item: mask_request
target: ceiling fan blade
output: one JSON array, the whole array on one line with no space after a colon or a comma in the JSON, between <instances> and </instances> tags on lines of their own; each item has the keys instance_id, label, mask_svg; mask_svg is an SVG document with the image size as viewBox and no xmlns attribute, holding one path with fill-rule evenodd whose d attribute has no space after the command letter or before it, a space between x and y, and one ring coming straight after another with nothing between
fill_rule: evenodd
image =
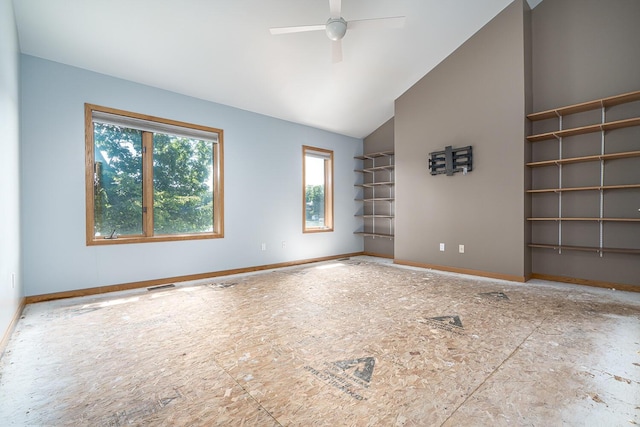
<instances>
[{"instance_id":1,"label":"ceiling fan blade","mask_svg":"<svg viewBox=\"0 0 640 427\"><path fill-rule=\"evenodd\" d=\"M341 0L329 0L330 14L331 18L340 18L341 16Z\"/></svg>"},{"instance_id":2,"label":"ceiling fan blade","mask_svg":"<svg viewBox=\"0 0 640 427\"><path fill-rule=\"evenodd\" d=\"M282 27L270 28L270 32L272 35L276 35L294 33L313 31L324 30L326 29L326 24L320 24L318 25L295 26L289 27Z\"/></svg>"},{"instance_id":3,"label":"ceiling fan blade","mask_svg":"<svg viewBox=\"0 0 640 427\"><path fill-rule=\"evenodd\" d=\"M342 43L341 39L336 41L332 41L332 62L334 63L338 63L342 61Z\"/></svg>"},{"instance_id":4,"label":"ceiling fan blade","mask_svg":"<svg viewBox=\"0 0 640 427\"><path fill-rule=\"evenodd\" d=\"M406 18L405 16L399 16L397 17L392 17L378 18L347 21L347 29L374 28L403 28Z\"/></svg>"}]
</instances>

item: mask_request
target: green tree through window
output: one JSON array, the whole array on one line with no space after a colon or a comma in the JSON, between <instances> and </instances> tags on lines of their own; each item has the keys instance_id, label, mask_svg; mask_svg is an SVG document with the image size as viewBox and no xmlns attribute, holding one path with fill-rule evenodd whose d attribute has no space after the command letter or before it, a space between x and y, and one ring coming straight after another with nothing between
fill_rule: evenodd
<instances>
[{"instance_id":1,"label":"green tree through window","mask_svg":"<svg viewBox=\"0 0 640 427\"><path fill-rule=\"evenodd\" d=\"M213 231L213 166L212 143L208 141L190 139L170 136L165 134L154 134L154 165L153 170L154 182L154 233L159 234L175 234Z\"/></svg>"},{"instance_id":2,"label":"green tree through window","mask_svg":"<svg viewBox=\"0 0 640 427\"><path fill-rule=\"evenodd\" d=\"M143 210L142 187L142 135L141 131L111 125L94 124L95 152L94 195L95 211L95 236L107 236L115 232L124 235L142 235L143 229L142 214Z\"/></svg>"},{"instance_id":3,"label":"green tree through window","mask_svg":"<svg viewBox=\"0 0 640 427\"><path fill-rule=\"evenodd\" d=\"M324 199L325 201L324 192L324 185L306 185L306 221L308 226L314 226L318 227L322 225L324 221L324 212L325 208Z\"/></svg>"}]
</instances>

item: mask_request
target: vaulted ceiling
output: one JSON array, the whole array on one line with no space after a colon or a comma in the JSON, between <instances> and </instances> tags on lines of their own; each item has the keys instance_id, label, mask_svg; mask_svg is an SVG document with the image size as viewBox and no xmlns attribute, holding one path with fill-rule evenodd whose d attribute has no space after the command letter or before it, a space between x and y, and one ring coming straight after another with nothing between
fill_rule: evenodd
<instances>
[{"instance_id":1,"label":"vaulted ceiling","mask_svg":"<svg viewBox=\"0 0 640 427\"><path fill-rule=\"evenodd\" d=\"M323 31L317 31L273 36L268 29L272 27L324 24L329 16L329 0L13 0L21 48L23 53L246 110L359 138L365 137L393 115L394 100L421 78L509 4L513 0L342 0L342 16L347 20L406 15L405 25L402 29L378 28L349 30L343 40L343 62L332 63L331 42ZM542 0L529 0L532 7Z\"/></svg>"}]
</instances>

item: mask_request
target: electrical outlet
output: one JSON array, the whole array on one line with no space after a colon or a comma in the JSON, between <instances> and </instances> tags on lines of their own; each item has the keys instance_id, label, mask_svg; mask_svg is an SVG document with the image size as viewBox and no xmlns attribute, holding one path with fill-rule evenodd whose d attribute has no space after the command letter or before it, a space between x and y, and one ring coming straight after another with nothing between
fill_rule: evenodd
<instances>
[{"instance_id":1,"label":"electrical outlet","mask_svg":"<svg viewBox=\"0 0 640 427\"><path fill-rule=\"evenodd\" d=\"M439 250L444 252L445 250L445 243L440 243L439 248Z\"/></svg>"},{"instance_id":2,"label":"electrical outlet","mask_svg":"<svg viewBox=\"0 0 640 427\"><path fill-rule=\"evenodd\" d=\"M282 247L283 249L286 248L286 241L282 241Z\"/></svg>"},{"instance_id":3,"label":"electrical outlet","mask_svg":"<svg viewBox=\"0 0 640 427\"><path fill-rule=\"evenodd\" d=\"M16 275L16 273L12 273L11 276L11 281L12 289L16 288L15 287Z\"/></svg>"},{"instance_id":4,"label":"electrical outlet","mask_svg":"<svg viewBox=\"0 0 640 427\"><path fill-rule=\"evenodd\" d=\"M464 245L460 244L462 245L459 245L459 253L465 253L465 249Z\"/></svg>"},{"instance_id":5,"label":"electrical outlet","mask_svg":"<svg viewBox=\"0 0 640 427\"><path fill-rule=\"evenodd\" d=\"M266 251L267 250L266 245L266 243L262 243L261 245L261 249L262 251Z\"/></svg>"}]
</instances>

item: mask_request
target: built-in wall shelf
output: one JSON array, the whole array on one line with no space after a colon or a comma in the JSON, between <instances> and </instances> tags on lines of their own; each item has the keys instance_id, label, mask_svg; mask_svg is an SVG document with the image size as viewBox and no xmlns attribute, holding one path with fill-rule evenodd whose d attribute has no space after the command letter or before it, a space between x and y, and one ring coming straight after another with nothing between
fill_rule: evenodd
<instances>
[{"instance_id":1,"label":"built-in wall shelf","mask_svg":"<svg viewBox=\"0 0 640 427\"><path fill-rule=\"evenodd\" d=\"M640 218L623 218L589 217L532 217L526 219L529 221L579 221L618 222L640 222Z\"/></svg>"},{"instance_id":2,"label":"built-in wall shelf","mask_svg":"<svg viewBox=\"0 0 640 427\"><path fill-rule=\"evenodd\" d=\"M526 193L545 193L560 192L577 191L581 191L598 190L596 191L604 190L627 189L636 188L640 188L640 184L626 184L622 185L617 185L595 186L579 187L557 188L540 189L532 190L527 190Z\"/></svg>"},{"instance_id":3,"label":"built-in wall shelf","mask_svg":"<svg viewBox=\"0 0 640 427\"><path fill-rule=\"evenodd\" d=\"M531 168L551 166L556 166L575 163L589 162L605 160L612 160L626 158L640 157L640 151L632 151L626 152L605 154L586 156L552 160L533 162L527 163L526 165Z\"/></svg>"},{"instance_id":4,"label":"built-in wall shelf","mask_svg":"<svg viewBox=\"0 0 640 427\"><path fill-rule=\"evenodd\" d=\"M367 232L357 231L358 232L354 232L354 234L359 235L361 235L365 237L377 237L393 239L395 235L380 233Z\"/></svg>"},{"instance_id":5,"label":"built-in wall shelf","mask_svg":"<svg viewBox=\"0 0 640 427\"><path fill-rule=\"evenodd\" d=\"M355 170L355 172L374 173L378 171L387 170L392 170L394 169L394 165L385 165L381 166L378 166L369 168L359 169Z\"/></svg>"},{"instance_id":6,"label":"built-in wall shelf","mask_svg":"<svg viewBox=\"0 0 640 427\"><path fill-rule=\"evenodd\" d=\"M603 108L607 108L618 105L632 102L640 100L640 91L635 91L627 93L613 96L577 104L530 114L526 117L531 121L535 121L551 119L559 117Z\"/></svg>"},{"instance_id":7,"label":"built-in wall shelf","mask_svg":"<svg viewBox=\"0 0 640 427\"><path fill-rule=\"evenodd\" d=\"M583 246L556 245L550 244L541 244L533 243L528 245L529 247L534 248L540 248L558 250L581 251L586 252L607 253L605 252L615 253L640 254L640 249L622 248L615 248Z\"/></svg>"},{"instance_id":8,"label":"built-in wall shelf","mask_svg":"<svg viewBox=\"0 0 640 427\"><path fill-rule=\"evenodd\" d=\"M363 174L364 182L354 185L361 189L361 196L355 200L362 203L362 213L355 216L363 219L363 229L353 233L364 237L393 239L394 221L394 151L383 151L353 157L362 161L363 167L354 171Z\"/></svg>"},{"instance_id":9,"label":"built-in wall shelf","mask_svg":"<svg viewBox=\"0 0 640 427\"><path fill-rule=\"evenodd\" d=\"M371 182L369 183L355 184L356 188L357 187L371 188L381 186L393 186L395 182L389 181L385 181L383 182Z\"/></svg>"},{"instance_id":10,"label":"built-in wall shelf","mask_svg":"<svg viewBox=\"0 0 640 427\"><path fill-rule=\"evenodd\" d=\"M604 246L604 234L606 229L608 245L615 246L618 241L621 246L627 246L629 233L637 233L640 222L640 206L636 203L640 180L640 149L640 141L631 134L620 133L615 139L615 146L620 147L620 141L625 141L624 148L631 151L607 153L608 136L612 131L640 125L637 105L626 107L622 105L640 101L640 90L610 97L529 114L527 118L534 122L554 119L558 121L556 131L535 134L527 137L529 143L551 140L557 144L557 159L530 162L525 164L530 168L554 168L532 170L532 182L548 182L553 179L558 185L554 188L533 188L524 190L532 203L532 211L547 212L557 210L553 217L537 217L534 212L527 220L532 224L532 240L549 240L549 226L538 226L538 222L557 221L557 243L530 243L529 247L546 249L596 252L601 256L605 253L617 253L640 254L640 241L631 245L638 247L622 249ZM570 115L600 109L600 122L567 129L563 128L563 118ZM597 247L571 245L584 239L584 228L571 224L575 222L596 222L593 228L599 243ZM563 151L568 144L586 143L584 149L586 156L564 158ZM572 165L586 162L599 162L598 172L581 173ZM531 144L533 159L538 153L548 158L550 145ZM633 116L612 121L607 121L607 108L618 105L617 117ZM596 132L600 134L600 143L596 146L593 138L575 138L565 141L566 137L583 135ZM597 192L597 197L581 198L566 193L592 191ZM606 183L605 177L622 181L626 184ZM535 194L556 193L552 196L530 198ZM612 160L636 158L627 162L608 162ZM566 176L571 176L571 186L565 186ZM573 217L564 216L569 208ZM580 217L580 211L587 213L588 217ZM611 190L621 193L613 196ZM620 225L604 225L608 223L615 223ZM590 216L598 211L598 216Z\"/></svg>"},{"instance_id":11,"label":"built-in wall shelf","mask_svg":"<svg viewBox=\"0 0 640 427\"><path fill-rule=\"evenodd\" d=\"M363 202L367 202L386 201L394 201L394 198L379 197L377 198L366 198L355 199L355 201Z\"/></svg>"},{"instance_id":12,"label":"built-in wall shelf","mask_svg":"<svg viewBox=\"0 0 640 427\"><path fill-rule=\"evenodd\" d=\"M391 157L395 154L394 153L393 151L382 151L384 152L380 152L365 154L361 156L356 156L353 158L360 160L377 159L375 158L382 157Z\"/></svg>"},{"instance_id":13,"label":"built-in wall shelf","mask_svg":"<svg viewBox=\"0 0 640 427\"><path fill-rule=\"evenodd\" d=\"M536 142L585 134L603 131L608 131L628 127L636 126L640 125L640 117L633 118L585 126L550 132L528 136L527 140L531 142Z\"/></svg>"}]
</instances>

